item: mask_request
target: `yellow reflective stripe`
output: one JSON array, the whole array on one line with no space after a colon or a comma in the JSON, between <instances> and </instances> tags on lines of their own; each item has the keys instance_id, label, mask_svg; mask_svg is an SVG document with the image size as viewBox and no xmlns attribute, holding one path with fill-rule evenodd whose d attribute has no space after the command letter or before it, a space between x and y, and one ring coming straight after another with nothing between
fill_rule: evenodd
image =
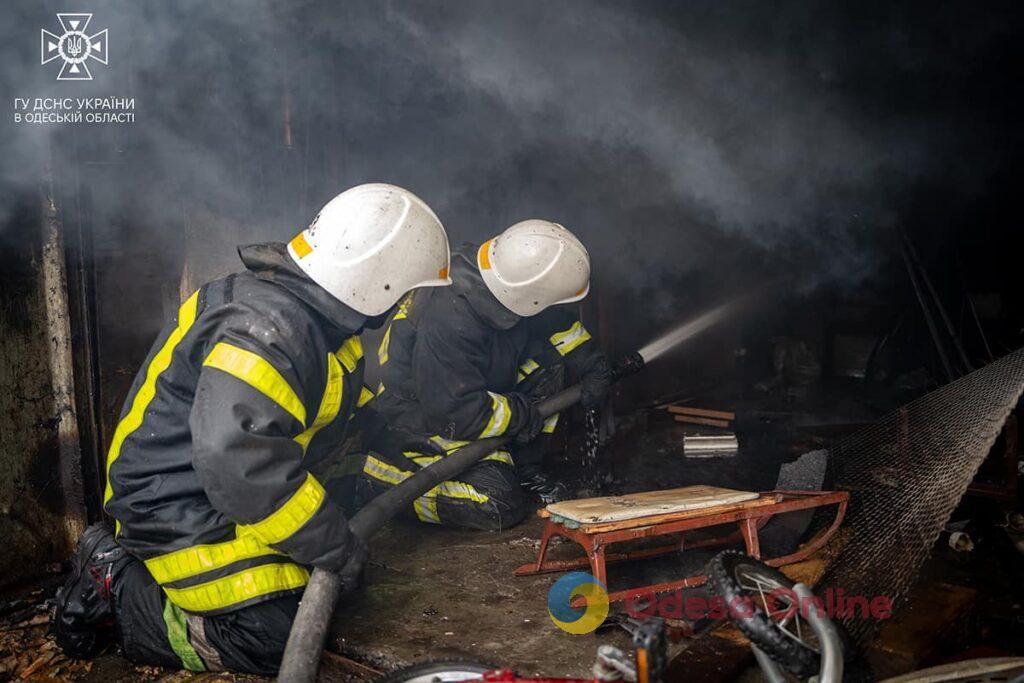
<instances>
[{"instance_id":1,"label":"yellow reflective stripe","mask_svg":"<svg viewBox=\"0 0 1024 683\"><path fill-rule=\"evenodd\" d=\"M383 382L379 382L378 387L376 393L377 397L384 393L385 389Z\"/></svg>"},{"instance_id":2,"label":"yellow reflective stripe","mask_svg":"<svg viewBox=\"0 0 1024 683\"><path fill-rule=\"evenodd\" d=\"M521 382L540 367L539 363L532 359L529 359L521 364L518 369L517 376L517 382Z\"/></svg>"},{"instance_id":3,"label":"yellow reflective stripe","mask_svg":"<svg viewBox=\"0 0 1024 683\"><path fill-rule=\"evenodd\" d=\"M358 361L362 359L364 354L360 339L357 335L347 339L335 354L349 373L354 373L357 367Z\"/></svg>"},{"instance_id":4,"label":"yellow reflective stripe","mask_svg":"<svg viewBox=\"0 0 1024 683\"><path fill-rule=\"evenodd\" d=\"M400 483L411 476L411 472L405 472L372 456L367 456L363 469L364 473L374 478L389 484L396 484Z\"/></svg>"},{"instance_id":5,"label":"yellow reflective stripe","mask_svg":"<svg viewBox=\"0 0 1024 683\"><path fill-rule=\"evenodd\" d=\"M553 334L550 338L551 342L563 357L591 338L590 334L583 326L581 322L577 321L567 330Z\"/></svg>"},{"instance_id":6,"label":"yellow reflective stripe","mask_svg":"<svg viewBox=\"0 0 1024 683\"><path fill-rule=\"evenodd\" d=\"M511 413L510 405L508 399L503 395L487 391L492 400L492 413L489 421L487 425L481 433L479 438L486 438L498 436L504 433L509 424Z\"/></svg>"},{"instance_id":7,"label":"yellow reflective stripe","mask_svg":"<svg viewBox=\"0 0 1024 683\"><path fill-rule=\"evenodd\" d=\"M107 481L104 496L104 506L112 497L112 489L109 475L111 466L117 459L126 438L142 424L145 412L155 395L157 378L170 366L174 350L194 323L197 314L199 291L197 290L180 307L176 326L160 349L154 356L147 369L145 379L132 400L131 407L117 427L108 454L106 465Z\"/></svg>"},{"instance_id":8,"label":"yellow reflective stripe","mask_svg":"<svg viewBox=\"0 0 1024 683\"><path fill-rule=\"evenodd\" d=\"M182 610L172 602L168 600L163 611L163 617L167 632L169 644L187 670L199 672L206 671L206 667L202 659L188 639L188 631L186 617Z\"/></svg>"},{"instance_id":9,"label":"yellow reflective stripe","mask_svg":"<svg viewBox=\"0 0 1024 683\"><path fill-rule=\"evenodd\" d=\"M328 375L323 396L315 420L311 426L293 439L302 446L304 453L312 439L320 429L329 424L337 417L342 403L343 395L343 371L339 360L333 355L327 355Z\"/></svg>"},{"instance_id":10,"label":"yellow reflective stripe","mask_svg":"<svg viewBox=\"0 0 1024 683\"><path fill-rule=\"evenodd\" d=\"M252 534L240 535L234 540L221 543L192 546L146 560L145 565L157 583L166 584L227 566L241 560L267 555L281 555Z\"/></svg>"},{"instance_id":11,"label":"yellow reflective stripe","mask_svg":"<svg viewBox=\"0 0 1024 683\"><path fill-rule=\"evenodd\" d=\"M541 366L533 359L529 359L519 366L519 370L525 375L529 375Z\"/></svg>"},{"instance_id":12,"label":"yellow reflective stripe","mask_svg":"<svg viewBox=\"0 0 1024 683\"><path fill-rule=\"evenodd\" d=\"M489 502L489 497L475 489L472 485L456 481L446 481L433 488L425 494L414 501L413 505L414 511L419 519L424 522L440 524L441 520L438 513L437 504L438 496L470 501L479 504Z\"/></svg>"},{"instance_id":13,"label":"yellow reflective stripe","mask_svg":"<svg viewBox=\"0 0 1024 683\"><path fill-rule=\"evenodd\" d=\"M509 452L505 451L497 451L490 454L484 458L484 461L492 461L504 463L510 466L514 466L514 462Z\"/></svg>"},{"instance_id":14,"label":"yellow reflective stripe","mask_svg":"<svg viewBox=\"0 0 1024 683\"><path fill-rule=\"evenodd\" d=\"M383 365L387 363L389 359L388 351L389 347L391 331L391 326L390 323L384 334L381 342L378 348L378 356L379 364Z\"/></svg>"},{"instance_id":15,"label":"yellow reflective stripe","mask_svg":"<svg viewBox=\"0 0 1024 683\"><path fill-rule=\"evenodd\" d=\"M482 458L485 461L491 461L504 463L510 466L515 466L509 451L496 451ZM432 456L410 453L405 454L421 467L425 467L439 460L445 456Z\"/></svg>"},{"instance_id":16,"label":"yellow reflective stripe","mask_svg":"<svg viewBox=\"0 0 1024 683\"><path fill-rule=\"evenodd\" d=\"M436 496L428 495L418 498L414 502L414 510L417 516L421 521L429 523L440 524L441 522L437 509L437 501Z\"/></svg>"},{"instance_id":17,"label":"yellow reflective stripe","mask_svg":"<svg viewBox=\"0 0 1024 683\"><path fill-rule=\"evenodd\" d=\"M307 570L294 563L261 565L218 579L186 588L163 588L169 599L177 606L187 611L200 613L230 607L261 596L302 587L308 582L309 574Z\"/></svg>"},{"instance_id":18,"label":"yellow reflective stripe","mask_svg":"<svg viewBox=\"0 0 1024 683\"><path fill-rule=\"evenodd\" d=\"M486 495L481 493L471 485L466 483L455 481L445 481L440 484L429 492L428 497L432 493L452 498L471 500L476 503L486 503L490 498Z\"/></svg>"},{"instance_id":19,"label":"yellow reflective stripe","mask_svg":"<svg viewBox=\"0 0 1024 683\"><path fill-rule=\"evenodd\" d=\"M252 533L268 544L278 543L285 540L297 532L316 514L326 497L324 489L312 474L307 473L306 479L296 492L277 510L267 517L257 523L239 527L239 534Z\"/></svg>"},{"instance_id":20,"label":"yellow reflective stripe","mask_svg":"<svg viewBox=\"0 0 1024 683\"><path fill-rule=\"evenodd\" d=\"M306 415L305 407L287 381L273 365L256 353L225 342L218 342L205 360L202 365L220 370L237 378L261 392L298 420L301 424L305 425Z\"/></svg>"},{"instance_id":21,"label":"yellow reflective stripe","mask_svg":"<svg viewBox=\"0 0 1024 683\"><path fill-rule=\"evenodd\" d=\"M361 389L360 395L357 401L357 408L361 408L375 398L375 394L372 390L365 386L364 385Z\"/></svg>"},{"instance_id":22,"label":"yellow reflective stripe","mask_svg":"<svg viewBox=\"0 0 1024 683\"><path fill-rule=\"evenodd\" d=\"M398 309L387 328L378 349L378 359L380 365L386 364L389 358L388 353L392 325L396 321L407 318L409 308L412 302L413 294L409 293L399 304Z\"/></svg>"},{"instance_id":23,"label":"yellow reflective stripe","mask_svg":"<svg viewBox=\"0 0 1024 683\"><path fill-rule=\"evenodd\" d=\"M166 584L227 566L241 560L268 555L280 555L281 553L269 547L268 543L277 543L289 537L307 523L321 506L325 497L324 489L312 475L307 474L307 479L283 506L262 521L252 525L237 527L235 539L221 543L193 546L145 560L146 567L158 583Z\"/></svg>"},{"instance_id":24,"label":"yellow reflective stripe","mask_svg":"<svg viewBox=\"0 0 1024 683\"><path fill-rule=\"evenodd\" d=\"M545 420L542 430L543 433L552 433L555 431L559 418L559 414L555 413L557 414L552 415Z\"/></svg>"},{"instance_id":25,"label":"yellow reflective stripe","mask_svg":"<svg viewBox=\"0 0 1024 683\"><path fill-rule=\"evenodd\" d=\"M447 439L439 435L435 435L429 438L431 441L440 446L448 453L450 453L470 443L469 441Z\"/></svg>"}]
</instances>

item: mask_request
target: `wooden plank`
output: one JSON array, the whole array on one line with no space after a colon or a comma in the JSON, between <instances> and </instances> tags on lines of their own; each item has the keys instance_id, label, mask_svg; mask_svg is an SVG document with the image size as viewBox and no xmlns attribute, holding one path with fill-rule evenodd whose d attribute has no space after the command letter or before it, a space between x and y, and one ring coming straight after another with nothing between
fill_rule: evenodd
<instances>
[{"instance_id":1,"label":"wooden plank","mask_svg":"<svg viewBox=\"0 0 1024 683\"><path fill-rule=\"evenodd\" d=\"M745 670L753 664L753 656L748 642L739 630L732 626L720 625L712 632L701 635L694 642L685 644L685 648L670 661L665 677L665 681L699 681L713 683L724 683L737 680Z\"/></svg>"},{"instance_id":2,"label":"wooden plank","mask_svg":"<svg viewBox=\"0 0 1024 683\"><path fill-rule=\"evenodd\" d=\"M735 419L735 413L733 412L698 408L683 406L670 405L667 409L671 413L681 415L689 415L731 421Z\"/></svg>"},{"instance_id":3,"label":"wooden plank","mask_svg":"<svg viewBox=\"0 0 1024 683\"><path fill-rule=\"evenodd\" d=\"M700 425L724 428L728 428L731 424L729 421L698 417L693 416L676 414L674 418L676 422Z\"/></svg>"},{"instance_id":4,"label":"wooden plank","mask_svg":"<svg viewBox=\"0 0 1024 683\"><path fill-rule=\"evenodd\" d=\"M634 493L617 496L606 496L563 501L546 506L550 514L584 524L613 522L697 509L703 509L746 501L758 498L758 493L704 485L694 485L678 488Z\"/></svg>"},{"instance_id":5,"label":"wooden plank","mask_svg":"<svg viewBox=\"0 0 1024 683\"><path fill-rule=\"evenodd\" d=\"M886 678L933 665L963 644L959 641L971 616L978 594L975 589L940 582L922 582L912 589L904 606L882 628L878 636L867 648L866 657L880 678Z\"/></svg>"}]
</instances>

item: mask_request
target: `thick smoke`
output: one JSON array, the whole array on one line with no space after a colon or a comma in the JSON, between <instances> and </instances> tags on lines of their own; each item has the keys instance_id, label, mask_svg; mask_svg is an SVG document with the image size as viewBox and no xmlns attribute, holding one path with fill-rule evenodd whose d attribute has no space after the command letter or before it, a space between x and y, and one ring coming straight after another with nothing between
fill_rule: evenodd
<instances>
[{"instance_id":1,"label":"thick smoke","mask_svg":"<svg viewBox=\"0 0 1024 683\"><path fill-rule=\"evenodd\" d=\"M233 223L241 239L286 238L336 192L361 181L388 181L409 186L435 207L456 240L479 239L525 217L548 217L574 229L591 248L600 277L620 288L651 292L660 282L684 289L710 275L713 283L749 283L797 271L796 286L864 280L874 274L914 187L938 184L968 196L977 191L947 169L977 142L968 105L929 107L913 88L947 78L964 80L963 65L1008 29L1000 13L967 21L949 9L928 12L859 5L848 12L816 3L506 2L182 2L7 3L0 54L4 107L15 97L106 95L136 97L136 123L127 127L14 126L5 114L2 217L8 215L18 188L32 187L47 140L59 163L89 173L106 164L124 165L96 185L94 201L144 239L173 247L196 204ZM110 28L110 64L89 84L54 83L54 71L38 64L38 29L53 28L55 11L94 12L94 28ZM973 175L984 175L991 160L984 146L968 162ZM291 121L290 148L285 141L285 108ZM651 305L672 309L674 294ZM951 46L944 39L955 29L961 43ZM219 246L223 259L233 259L229 246Z\"/></svg>"}]
</instances>

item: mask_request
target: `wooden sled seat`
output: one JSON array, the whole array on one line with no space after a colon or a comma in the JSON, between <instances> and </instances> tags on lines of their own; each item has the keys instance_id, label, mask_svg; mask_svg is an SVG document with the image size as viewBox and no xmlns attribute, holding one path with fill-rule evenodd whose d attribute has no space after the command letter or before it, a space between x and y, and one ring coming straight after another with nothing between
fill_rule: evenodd
<instances>
[{"instance_id":1,"label":"wooden sled seat","mask_svg":"<svg viewBox=\"0 0 1024 683\"><path fill-rule=\"evenodd\" d=\"M705 485L695 485L672 489L637 493L618 496L588 498L559 502L547 506L541 515L566 524L575 523L580 526L634 521L655 516L659 517L715 507L726 507L753 501L766 505L772 501L760 502L761 494ZM647 523L640 520L637 525Z\"/></svg>"}]
</instances>

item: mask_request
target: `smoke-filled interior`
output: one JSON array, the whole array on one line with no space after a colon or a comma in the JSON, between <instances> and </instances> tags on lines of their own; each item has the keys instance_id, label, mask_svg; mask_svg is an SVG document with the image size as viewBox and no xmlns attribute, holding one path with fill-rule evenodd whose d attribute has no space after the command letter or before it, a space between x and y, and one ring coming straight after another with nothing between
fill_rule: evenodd
<instances>
[{"instance_id":1,"label":"smoke-filled interior","mask_svg":"<svg viewBox=\"0 0 1024 683\"><path fill-rule=\"evenodd\" d=\"M569 410L545 465L593 496L705 483L759 491L774 488L781 467L1024 345L1024 311L1017 244L1022 13L1015 3L819 2L398 0L155 2L7 2L0 29L0 90L6 109L0 129L0 393L4 393L0 461L0 534L19 550L0 564L13 585L26 585L71 554L70 520L101 519L105 459L132 382L161 329L191 291L240 268L238 245L292 239L340 191L363 183L388 182L412 190L436 211L454 247L486 240L518 221L537 217L564 225L585 244L591 259L590 294L578 305L581 319L612 361L639 352L647 367L615 386L618 433L598 446L595 417ZM109 64L94 64L91 81L57 82L55 64L39 64L39 29L55 29L58 12L90 12L95 30L109 29ZM20 99L69 98L133 99L131 123L46 123L14 118ZM663 410L669 403L737 413L738 457L682 458L692 427ZM395 614L373 627L361 602L365 638L343 654L383 671L429 650L425 646L371 658L388 635L417 642ZM420 538L414 526L400 526L380 547L396 555ZM675 570L658 564L618 575L656 584ZM364 337L368 376L377 384L377 331ZM437 605L408 598L443 641L446 625L432 622ZM528 671L550 673L548 661L524 655ZM463 559L477 581L492 581L485 566ZM66 367L46 358L50 347L67 353ZM55 290L65 292L67 311L54 309ZM512 582L509 559L494 576Z\"/></svg>"}]
</instances>

